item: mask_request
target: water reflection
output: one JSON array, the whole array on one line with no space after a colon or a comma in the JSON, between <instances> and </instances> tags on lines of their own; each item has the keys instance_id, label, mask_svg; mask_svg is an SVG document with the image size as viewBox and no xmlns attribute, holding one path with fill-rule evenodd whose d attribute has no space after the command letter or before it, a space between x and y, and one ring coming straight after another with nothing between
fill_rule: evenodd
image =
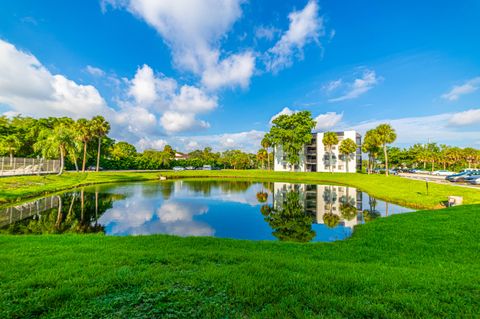
<instances>
[{"instance_id":1,"label":"water reflection","mask_svg":"<svg viewBox=\"0 0 480 319\"><path fill-rule=\"evenodd\" d=\"M298 242L339 240L350 236L355 225L366 222L385 215L409 211L409 209L379 201L353 188L339 186L278 183L254 183L243 181L219 181L179 180L175 181L105 185L85 188L0 210L0 232L14 234L77 233L104 233L108 235L130 235L169 234L183 236L208 236L260 240L268 240L275 239Z\"/></svg>"}]
</instances>

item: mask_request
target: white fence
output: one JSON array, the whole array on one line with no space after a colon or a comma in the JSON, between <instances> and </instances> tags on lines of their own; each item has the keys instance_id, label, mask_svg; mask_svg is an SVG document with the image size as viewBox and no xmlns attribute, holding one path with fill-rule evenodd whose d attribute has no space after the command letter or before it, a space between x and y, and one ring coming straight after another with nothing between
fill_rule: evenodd
<instances>
[{"instance_id":1,"label":"white fence","mask_svg":"<svg viewBox=\"0 0 480 319\"><path fill-rule=\"evenodd\" d=\"M45 174L51 174L58 173L60 169L60 160L50 160L34 158L20 158L0 157L0 176L7 176Z\"/></svg>"}]
</instances>

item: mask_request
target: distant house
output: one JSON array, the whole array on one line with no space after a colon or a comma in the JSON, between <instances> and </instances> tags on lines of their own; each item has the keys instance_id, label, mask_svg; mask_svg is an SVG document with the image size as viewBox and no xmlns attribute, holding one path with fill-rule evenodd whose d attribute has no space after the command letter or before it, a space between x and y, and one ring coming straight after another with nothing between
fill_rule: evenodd
<instances>
[{"instance_id":1,"label":"distant house","mask_svg":"<svg viewBox=\"0 0 480 319\"><path fill-rule=\"evenodd\" d=\"M182 153L178 152L176 152L175 155L175 159L177 160L184 159L188 159L189 157L189 155L187 154Z\"/></svg>"},{"instance_id":2,"label":"distant house","mask_svg":"<svg viewBox=\"0 0 480 319\"><path fill-rule=\"evenodd\" d=\"M333 172L347 172L354 173L361 170L362 161L361 142L361 135L354 130L350 131L336 132L339 142L337 145L333 146L332 153L332 163L330 163L330 154L326 151L322 141L324 133L312 133L312 139L310 143L306 145L300 155L300 163L294 166L293 171L302 172L330 172L330 165ZM274 150L274 171L291 171L291 165L287 163L281 147L276 147ZM339 154L339 148L341 141L347 138L352 139L357 145L357 151L346 161L345 157ZM348 164L348 171L347 168L347 162Z\"/></svg>"}]
</instances>

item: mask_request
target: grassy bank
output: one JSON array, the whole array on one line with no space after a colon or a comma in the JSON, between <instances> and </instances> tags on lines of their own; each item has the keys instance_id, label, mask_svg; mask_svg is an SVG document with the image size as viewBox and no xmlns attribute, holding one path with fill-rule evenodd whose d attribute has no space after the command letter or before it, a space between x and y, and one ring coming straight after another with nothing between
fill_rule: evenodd
<instances>
[{"instance_id":1,"label":"grassy bank","mask_svg":"<svg viewBox=\"0 0 480 319\"><path fill-rule=\"evenodd\" d=\"M98 183L152 180L158 179L160 174L169 178L237 178L262 181L281 181L303 183L336 183L355 187L380 199L401 205L422 209L440 208L449 195L464 196L464 204L480 204L480 190L433 183L429 183L429 191L427 195L425 182L401 178L396 176L386 177L382 175L348 174L275 172L260 170L223 170L217 171L147 172L122 172L78 173L67 173L63 175L9 177L0 179L0 205L7 203L75 187Z\"/></svg>"},{"instance_id":2,"label":"grassy bank","mask_svg":"<svg viewBox=\"0 0 480 319\"><path fill-rule=\"evenodd\" d=\"M151 180L158 179L160 173L156 172L106 172L72 173L68 172L60 176L56 175L30 176L6 177L0 179L0 205L3 204L13 202L32 197L40 196L48 193L52 193L71 188L101 183L122 182Z\"/></svg>"},{"instance_id":3,"label":"grassy bank","mask_svg":"<svg viewBox=\"0 0 480 319\"><path fill-rule=\"evenodd\" d=\"M374 318L435 317L441 318L474 317L480 313L480 234L477 229L480 222L480 205L439 210L418 212L381 219L359 226L351 239L335 243L301 244L274 242L255 242L206 238L179 238L167 236L123 237L86 236L0 236L0 318L55 317L149 318L153 317L184 318L270 318L323 317Z\"/></svg>"}]
</instances>

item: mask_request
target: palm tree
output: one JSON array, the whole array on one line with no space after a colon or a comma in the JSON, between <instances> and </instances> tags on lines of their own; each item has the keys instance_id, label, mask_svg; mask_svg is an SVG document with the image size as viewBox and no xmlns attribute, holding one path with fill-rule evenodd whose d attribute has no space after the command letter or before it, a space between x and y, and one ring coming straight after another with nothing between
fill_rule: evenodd
<instances>
[{"instance_id":1,"label":"palm tree","mask_svg":"<svg viewBox=\"0 0 480 319\"><path fill-rule=\"evenodd\" d=\"M92 131L94 135L98 140L97 159L96 166L96 170L98 173L99 169L100 160L101 148L101 142L103 137L107 135L110 130L110 124L105 120L103 116L94 116L91 121L91 125Z\"/></svg>"},{"instance_id":2,"label":"palm tree","mask_svg":"<svg viewBox=\"0 0 480 319\"><path fill-rule=\"evenodd\" d=\"M366 132L362 146L362 151L369 154L368 165L368 173L371 174L374 167L375 161L380 151L380 143L378 135L376 131L376 130L373 129Z\"/></svg>"},{"instance_id":3,"label":"palm tree","mask_svg":"<svg viewBox=\"0 0 480 319\"><path fill-rule=\"evenodd\" d=\"M87 148L88 142L92 139L93 135L91 122L87 120L82 118L83 119L78 119L75 125L76 132L77 136L77 138L82 144L83 142L83 153L82 172L86 172L85 171L87 152Z\"/></svg>"},{"instance_id":4,"label":"palm tree","mask_svg":"<svg viewBox=\"0 0 480 319\"><path fill-rule=\"evenodd\" d=\"M268 135L269 134L266 134L261 141L261 145L266 151L267 165L269 171L270 169L270 164L269 149L272 145L271 141Z\"/></svg>"},{"instance_id":5,"label":"palm tree","mask_svg":"<svg viewBox=\"0 0 480 319\"><path fill-rule=\"evenodd\" d=\"M10 158L10 165L13 165L13 157L16 152L20 149L22 145L21 141L18 137L17 135L12 134L4 137L0 139L0 149L9 154Z\"/></svg>"},{"instance_id":6,"label":"palm tree","mask_svg":"<svg viewBox=\"0 0 480 319\"><path fill-rule=\"evenodd\" d=\"M478 152L476 149L470 148L467 148L463 149L463 157L468 164L468 168L472 168L473 165L476 164L477 161L479 156L478 157Z\"/></svg>"},{"instance_id":7,"label":"palm tree","mask_svg":"<svg viewBox=\"0 0 480 319\"><path fill-rule=\"evenodd\" d=\"M268 160L268 151L267 153L266 149L260 149L257 153L256 157L259 162L261 162L261 166L264 170L265 166L265 160Z\"/></svg>"},{"instance_id":8,"label":"palm tree","mask_svg":"<svg viewBox=\"0 0 480 319\"><path fill-rule=\"evenodd\" d=\"M74 142L71 138L72 134L71 126L66 123L60 123L52 129L45 129L41 131L39 135L38 140L34 145L35 151L40 151L43 157L56 156L60 155L60 169L58 175L62 174L64 170L65 157L67 153L67 150L71 147Z\"/></svg>"},{"instance_id":9,"label":"palm tree","mask_svg":"<svg viewBox=\"0 0 480 319\"><path fill-rule=\"evenodd\" d=\"M322 142L325 148L329 154L329 164L330 172L333 172L332 157L332 152L333 146L338 144L338 137L336 133L332 132L326 132L323 137Z\"/></svg>"},{"instance_id":10,"label":"palm tree","mask_svg":"<svg viewBox=\"0 0 480 319\"><path fill-rule=\"evenodd\" d=\"M348 138L343 140L340 144L339 151L339 153L345 157L346 167L346 171L348 174L349 170L349 160L351 156L351 155L355 153L357 149L357 144L352 139Z\"/></svg>"},{"instance_id":11,"label":"palm tree","mask_svg":"<svg viewBox=\"0 0 480 319\"><path fill-rule=\"evenodd\" d=\"M375 128L376 131L378 135L379 140L383 148L385 160L385 173L387 177L389 175L388 162L387 145L394 142L395 141L397 136L396 135L395 130L388 124L381 124Z\"/></svg>"}]
</instances>

